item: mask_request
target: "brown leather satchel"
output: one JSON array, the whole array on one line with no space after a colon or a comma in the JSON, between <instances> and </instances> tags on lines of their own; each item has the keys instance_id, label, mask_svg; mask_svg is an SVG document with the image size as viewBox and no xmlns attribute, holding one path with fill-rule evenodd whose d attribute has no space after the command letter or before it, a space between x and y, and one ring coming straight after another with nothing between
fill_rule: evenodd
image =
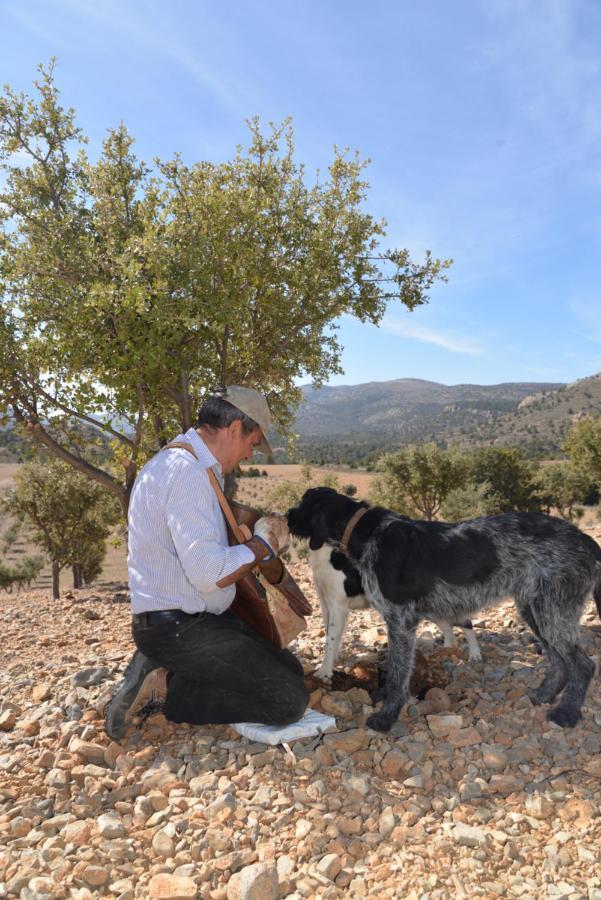
<instances>
[{"instance_id":1,"label":"brown leather satchel","mask_svg":"<svg viewBox=\"0 0 601 900\"><path fill-rule=\"evenodd\" d=\"M230 609L247 624L279 649L286 647L307 625L305 617L312 612L312 607L280 559L277 557L269 562L257 564L257 568L249 572L236 582L236 595ZM262 513L236 502L229 503L214 472L208 468L209 479L216 493L227 523L230 545L246 542L252 535L252 528ZM196 456L191 445L183 442L173 442L167 447L179 447L187 450Z\"/></svg>"}]
</instances>

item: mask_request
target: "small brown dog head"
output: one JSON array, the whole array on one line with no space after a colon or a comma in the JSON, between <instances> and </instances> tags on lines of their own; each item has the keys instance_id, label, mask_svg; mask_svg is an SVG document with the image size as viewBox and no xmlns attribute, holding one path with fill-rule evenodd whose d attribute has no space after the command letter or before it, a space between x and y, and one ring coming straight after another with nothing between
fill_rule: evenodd
<instances>
[{"instance_id":1,"label":"small brown dog head","mask_svg":"<svg viewBox=\"0 0 601 900\"><path fill-rule=\"evenodd\" d=\"M280 553L287 547L289 540L289 531L286 516L275 514L261 517L255 524L254 533L264 539L274 550L276 554Z\"/></svg>"}]
</instances>

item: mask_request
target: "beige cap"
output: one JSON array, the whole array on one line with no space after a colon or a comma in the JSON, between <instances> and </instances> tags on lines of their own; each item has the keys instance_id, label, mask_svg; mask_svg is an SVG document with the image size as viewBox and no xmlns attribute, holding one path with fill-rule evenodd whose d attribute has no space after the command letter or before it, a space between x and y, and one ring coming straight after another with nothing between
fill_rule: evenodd
<instances>
[{"instance_id":1,"label":"beige cap","mask_svg":"<svg viewBox=\"0 0 601 900\"><path fill-rule=\"evenodd\" d=\"M273 451L266 438L267 432L271 424L271 414L265 396L254 389L235 385L227 388L223 398L258 424L264 436L261 443L257 445L256 450L271 455Z\"/></svg>"}]
</instances>

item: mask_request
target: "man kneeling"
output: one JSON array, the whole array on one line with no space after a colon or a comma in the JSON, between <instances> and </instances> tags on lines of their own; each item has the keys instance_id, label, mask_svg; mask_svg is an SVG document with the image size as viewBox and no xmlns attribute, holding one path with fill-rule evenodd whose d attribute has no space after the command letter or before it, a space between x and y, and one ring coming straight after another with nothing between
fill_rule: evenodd
<instances>
[{"instance_id":1,"label":"man kneeling","mask_svg":"<svg viewBox=\"0 0 601 900\"><path fill-rule=\"evenodd\" d=\"M289 650L279 650L242 622L229 608L235 596L235 582L261 562L272 560L283 547L271 546L262 534L262 519L255 524L255 534L244 544L229 547L225 520L207 471L212 468L220 480L243 460L251 459L254 449L272 452L265 435L272 419L264 396L251 388L230 387L223 397L208 397L200 411L197 426L176 437L173 443L187 443L192 450L169 446L156 455L140 470L133 488L129 507L128 566L133 618L132 633L137 649L117 690L105 709L105 730L113 740L121 740L133 717L155 698L168 721L196 724L250 722L282 726L301 719L308 702L301 663Z\"/></svg>"}]
</instances>

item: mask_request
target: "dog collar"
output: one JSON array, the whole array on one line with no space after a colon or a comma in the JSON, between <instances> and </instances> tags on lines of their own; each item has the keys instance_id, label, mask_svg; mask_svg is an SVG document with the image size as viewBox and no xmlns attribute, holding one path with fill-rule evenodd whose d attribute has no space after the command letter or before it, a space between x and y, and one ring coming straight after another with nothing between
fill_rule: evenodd
<instances>
[{"instance_id":1,"label":"dog collar","mask_svg":"<svg viewBox=\"0 0 601 900\"><path fill-rule=\"evenodd\" d=\"M343 533L340 545L343 550L347 549L349 540L352 532L358 522L367 511L368 513L368 507L360 507L353 515L347 524Z\"/></svg>"}]
</instances>

